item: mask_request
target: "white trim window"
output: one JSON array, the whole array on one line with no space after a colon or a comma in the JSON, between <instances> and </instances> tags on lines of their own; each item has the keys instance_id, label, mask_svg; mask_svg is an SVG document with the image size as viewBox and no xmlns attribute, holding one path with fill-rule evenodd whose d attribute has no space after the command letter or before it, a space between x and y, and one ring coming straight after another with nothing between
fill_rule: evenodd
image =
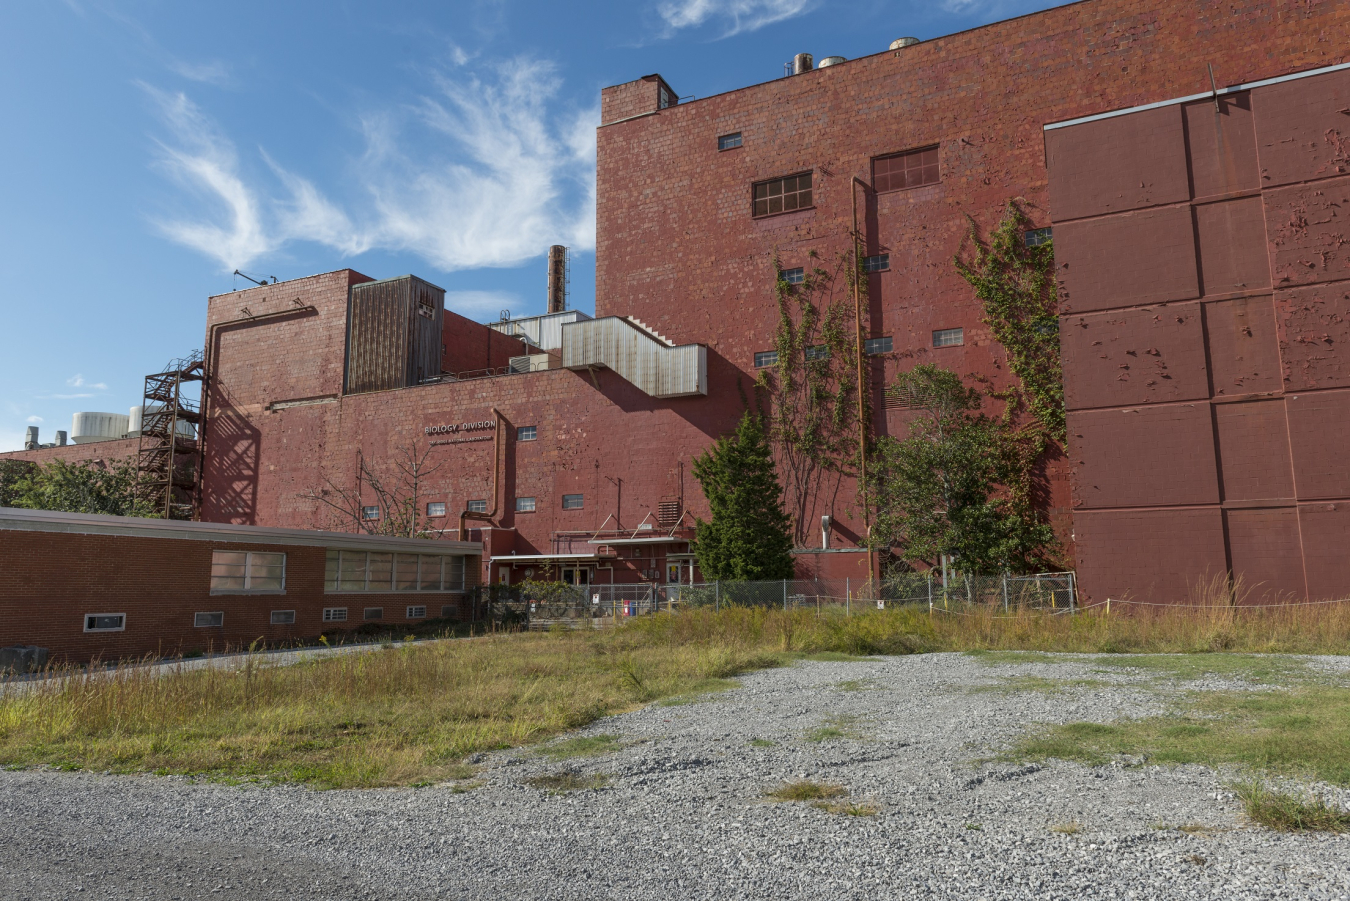
<instances>
[{"instance_id":1,"label":"white trim window","mask_svg":"<svg viewBox=\"0 0 1350 901\"><path fill-rule=\"evenodd\" d=\"M333 608L323 608L323 622L345 622L347 619L347 607L335 607Z\"/></svg>"},{"instance_id":2,"label":"white trim window","mask_svg":"<svg viewBox=\"0 0 1350 901\"><path fill-rule=\"evenodd\" d=\"M407 619L421 619L426 618L428 608L424 605L409 605L406 609Z\"/></svg>"},{"instance_id":3,"label":"white trim window","mask_svg":"<svg viewBox=\"0 0 1350 901\"><path fill-rule=\"evenodd\" d=\"M285 585L285 554L272 552L253 552L214 550L212 555L210 590L213 594L283 593Z\"/></svg>"},{"instance_id":4,"label":"white trim window","mask_svg":"<svg viewBox=\"0 0 1350 901\"><path fill-rule=\"evenodd\" d=\"M95 614L85 614L84 619L84 632L124 631L126 626L126 613L97 613Z\"/></svg>"}]
</instances>

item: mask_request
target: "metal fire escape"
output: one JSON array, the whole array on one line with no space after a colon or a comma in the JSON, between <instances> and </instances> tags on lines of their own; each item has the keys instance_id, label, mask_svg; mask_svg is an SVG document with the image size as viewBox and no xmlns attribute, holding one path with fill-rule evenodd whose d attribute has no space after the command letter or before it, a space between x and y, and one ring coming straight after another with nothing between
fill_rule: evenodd
<instances>
[{"instance_id":1,"label":"metal fire escape","mask_svg":"<svg viewBox=\"0 0 1350 901\"><path fill-rule=\"evenodd\" d=\"M202 351L194 351L190 356L171 362L165 371L146 376L138 457L138 471L142 490L158 514L168 519L188 520L197 519L201 464L200 455L201 401L184 395L184 386L194 382L203 383L205 374Z\"/></svg>"}]
</instances>

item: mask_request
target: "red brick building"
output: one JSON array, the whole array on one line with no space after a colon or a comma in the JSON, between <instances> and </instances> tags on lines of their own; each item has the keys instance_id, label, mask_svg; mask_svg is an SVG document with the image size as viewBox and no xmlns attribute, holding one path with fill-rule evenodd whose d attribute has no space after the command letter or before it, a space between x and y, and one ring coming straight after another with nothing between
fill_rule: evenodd
<instances>
[{"instance_id":1,"label":"red brick building","mask_svg":"<svg viewBox=\"0 0 1350 901\"><path fill-rule=\"evenodd\" d=\"M0 508L0 645L17 644L49 648L52 662L119 659L245 648L255 641L283 642L342 632L366 623L406 626L428 618L470 619L469 592L478 583L481 549L478 544L454 541L439 542L298 530Z\"/></svg>"},{"instance_id":2,"label":"red brick building","mask_svg":"<svg viewBox=\"0 0 1350 901\"><path fill-rule=\"evenodd\" d=\"M359 461L383 465L412 447L438 467L423 485L451 535L465 507L477 514L492 580L560 573L594 583L693 577L688 527L707 507L687 470L691 459L735 423L777 325L772 259L789 271L849 251L855 203L870 274L863 338L868 342L874 435L905 434L908 411L887 405L881 390L898 371L929 361L998 386L1007 382L1005 353L993 343L975 298L952 264L971 218L990 227L1010 198L1019 198L1038 226L1064 221L1073 255L1077 220L1171 203L1207 215L1188 181L1139 192L1121 179L1155 158L1124 159L1148 142L1116 144L1122 131L1093 132L1069 194L1047 160L1046 125L1204 91L1238 85L1338 64L1349 58L1350 7L1330 2L1090 0L686 103L656 74L603 90L598 146L597 316L561 324L546 317L489 330L444 311L432 285L427 308L408 306L374 330L357 313L368 277L346 270L210 298L206 348L210 378L201 515L217 521L300 527L331 525L330 509L307 496L327 484L359 488ZM1048 508L1069 550L1087 534L1081 583L1088 595L1125 591L1171 596L1227 556L1181 553L1166 558L1162 580L1119 562L1142 548L1084 492L1086 467L1109 465L1114 449L1074 439L1069 459L1047 460ZM798 555L801 573L865 577L864 532L853 486L847 484L817 505L830 524L813 553ZM1175 250L1172 232L1158 232L1109 261L1086 255L1103 277L1086 284L1065 273L1070 311L1109 309L1084 296L1112 288L1116 270L1141 260L1195 259L1195 250ZM1067 389L1074 412L1141 402L1115 393L1116 361L1086 358L1070 334L1065 342ZM1113 478L1138 490L1109 504L1158 507L1212 503L1183 496L1181 476L1158 488L1151 472L1126 464ZM439 321L445 377L413 373L399 348L422 348ZM1294 87L1288 114L1276 125L1291 143L1320 123ZM1350 584L1307 581L1313 594L1345 592ZM395 381L352 383L372 365ZM1120 307L1155 302L1145 291ZM1211 343L1210 353L1237 354L1240 349ZM1144 429L1132 440L1167 444ZM1238 363L1205 359L1215 371ZM1136 198L1119 206L1112 191Z\"/></svg>"}]
</instances>

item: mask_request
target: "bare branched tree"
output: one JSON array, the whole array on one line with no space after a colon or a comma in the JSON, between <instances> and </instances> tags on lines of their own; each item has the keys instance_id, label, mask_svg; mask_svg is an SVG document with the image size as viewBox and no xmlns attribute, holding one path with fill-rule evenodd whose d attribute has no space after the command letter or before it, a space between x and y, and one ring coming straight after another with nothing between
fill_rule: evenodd
<instances>
[{"instance_id":1,"label":"bare branched tree","mask_svg":"<svg viewBox=\"0 0 1350 901\"><path fill-rule=\"evenodd\" d=\"M329 508L338 527L375 535L430 538L439 532L426 529L423 499L427 480L441 467L442 463L428 464L431 447L418 451L415 446L404 446L399 449L385 467L380 468L370 464L362 454L359 458L356 485L345 488L326 476L324 486L302 493L302 497L319 502ZM377 507L378 516L366 517L366 508Z\"/></svg>"}]
</instances>

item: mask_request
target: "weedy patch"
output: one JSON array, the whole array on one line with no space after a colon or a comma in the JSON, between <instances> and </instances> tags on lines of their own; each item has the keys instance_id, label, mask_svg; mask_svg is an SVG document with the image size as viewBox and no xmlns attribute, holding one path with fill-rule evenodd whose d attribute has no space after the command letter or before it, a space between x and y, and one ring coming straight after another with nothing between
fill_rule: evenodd
<instances>
[{"instance_id":1,"label":"weedy patch","mask_svg":"<svg viewBox=\"0 0 1350 901\"><path fill-rule=\"evenodd\" d=\"M823 801L815 801L811 806L825 811L832 814L856 817L863 817L876 815L880 810L877 806L868 802L837 801L833 802Z\"/></svg>"},{"instance_id":2,"label":"weedy patch","mask_svg":"<svg viewBox=\"0 0 1350 901\"><path fill-rule=\"evenodd\" d=\"M681 706L715 700L718 693L739 687L739 683L731 679L707 679L702 680L685 693L663 699L657 702L659 706Z\"/></svg>"},{"instance_id":3,"label":"weedy patch","mask_svg":"<svg viewBox=\"0 0 1350 901\"><path fill-rule=\"evenodd\" d=\"M1300 796L1273 790L1259 779L1232 786L1243 803L1246 815L1253 822L1273 830L1288 832L1310 832L1315 831L1337 833L1350 832L1350 812L1336 807L1309 791Z\"/></svg>"},{"instance_id":4,"label":"weedy patch","mask_svg":"<svg viewBox=\"0 0 1350 901\"><path fill-rule=\"evenodd\" d=\"M993 650L978 649L966 651L964 655L983 664L991 666L1013 664L1069 664L1079 662L1049 653L1037 651Z\"/></svg>"},{"instance_id":5,"label":"weedy patch","mask_svg":"<svg viewBox=\"0 0 1350 901\"><path fill-rule=\"evenodd\" d=\"M1065 822L1053 824L1049 827L1051 832L1067 835L1076 835L1082 833L1085 829L1076 819Z\"/></svg>"},{"instance_id":6,"label":"weedy patch","mask_svg":"<svg viewBox=\"0 0 1350 901\"><path fill-rule=\"evenodd\" d=\"M768 748L775 747L776 743L768 739L756 738L749 741L749 743L752 747L761 748Z\"/></svg>"},{"instance_id":7,"label":"weedy patch","mask_svg":"<svg viewBox=\"0 0 1350 901\"><path fill-rule=\"evenodd\" d=\"M1109 682L1102 680L1085 679L1059 680L1029 675L1006 676L992 684L977 686L968 690L974 693L986 693L1009 694L1032 693L1057 694L1072 690L1079 690L1111 686Z\"/></svg>"},{"instance_id":8,"label":"weedy patch","mask_svg":"<svg viewBox=\"0 0 1350 901\"><path fill-rule=\"evenodd\" d=\"M867 679L862 680L848 680L837 683L834 687L839 691L854 692L866 691L875 688L875 680Z\"/></svg>"},{"instance_id":9,"label":"weedy patch","mask_svg":"<svg viewBox=\"0 0 1350 901\"><path fill-rule=\"evenodd\" d=\"M1180 682L1195 681L1208 677L1220 677L1258 684L1288 685L1294 683L1312 681L1317 675L1304 662L1280 655L1262 655L1227 653L1207 653L1203 654L1154 654L1096 657L1094 661L1100 668L1098 672L1140 672L1151 675L1158 680Z\"/></svg>"},{"instance_id":10,"label":"weedy patch","mask_svg":"<svg viewBox=\"0 0 1350 901\"><path fill-rule=\"evenodd\" d=\"M546 792L557 794L577 791L602 789L609 784L610 776L603 774L582 775L571 770L533 777L525 780L526 784Z\"/></svg>"},{"instance_id":11,"label":"weedy patch","mask_svg":"<svg viewBox=\"0 0 1350 901\"><path fill-rule=\"evenodd\" d=\"M847 792L844 787L836 784L822 783L805 780L786 784L765 793L767 799L780 802L825 801L845 796Z\"/></svg>"},{"instance_id":12,"label":"weedy patch","mask_svg":"<svg viewBox=\"0 0 1350 901\"><path fill-rule=\"evenodd\" d=\"M982 824L978 823L964 823L964 828L969 831L982 831Z\"/></svg>"},{"instance_id":13,"label":"weedy patch","mask_svg":"<svg viewBox=\"0 0 1350 901\"><path fill-rule=\"evenodd\" d=\"M458 782L450 786L451 793L456 794L462 794L467 793L482 786L486 783L481 780L476 780L465 782Z\"/></svg>"},{"instance_id":14,"label":"weedy patch","mask_svg":"<svg viewBox=\"0 0 1350 901\"><path fill-rule=\"evenodd\" d=\"M618 750L622 745L618 736L602 734L591 736L584 736L543 746L535 751L538 755L557 760L572 758L596 756Z\"/></svg>"},{"instance_id":15,"label":"weedy patch","mask_svg":"<svg viewBox=\"0 0 1350 901\"><path fill-rule=\"evenodd\" d=\"M836 716L828 719L820 726L807 731L803 736L808 742L821 742L837 740L858 740L865 737L853 727L859 721L857 716Z\"/></svg>"}]
</instances>

